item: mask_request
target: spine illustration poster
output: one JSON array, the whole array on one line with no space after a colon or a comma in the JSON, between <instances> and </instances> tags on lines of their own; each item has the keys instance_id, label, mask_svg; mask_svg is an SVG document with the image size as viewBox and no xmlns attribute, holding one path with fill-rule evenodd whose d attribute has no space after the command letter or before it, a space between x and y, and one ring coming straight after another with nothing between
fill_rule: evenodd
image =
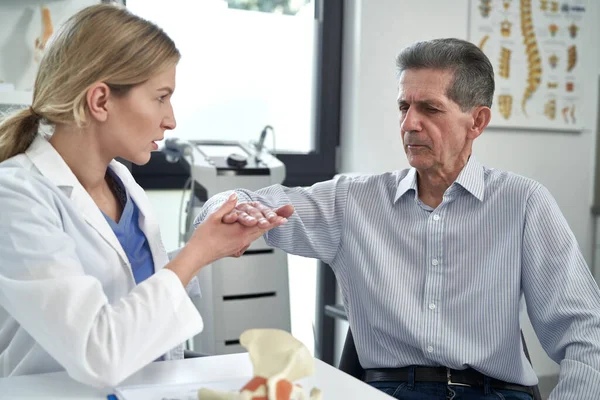
<instances>
[{"instance_id":1,"label":"spine illustration poster","mask_svg":"<svg viewBox=\"0 0 600 400\"><path fill-rule=\"evenodd\" d=\"M494 66L496 88L492 110L493 114L490 126L558 130L579 130L583 128L579 119L580 103L585 83L580 77L581 57L585 57L582 44L586 8L584 2L540 0L471 0L470 19L470 40L482 49Z\"/></svg>"}]
</instances>

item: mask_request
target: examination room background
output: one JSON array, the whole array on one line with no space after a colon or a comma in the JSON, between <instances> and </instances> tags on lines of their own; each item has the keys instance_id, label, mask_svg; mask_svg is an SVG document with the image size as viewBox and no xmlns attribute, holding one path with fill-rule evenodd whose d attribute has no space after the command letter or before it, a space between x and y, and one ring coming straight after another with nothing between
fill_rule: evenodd
<instances>
[{"instance_id":1,"label":"examination room background","mask_svg":"<svg viewBox=\"0 0 600 400\"><path fill-rule=\"evenodd\" d=\"M315 56L318 45L318 21L314 19L315 1L297 1L299 11L295 16L229 10L228 18L239 26L236 30L225 29L221 19L227 5L223 0L169 0L169 12L164 12L165 2L157 0L127 0L127 5L132 11L157 22L175 40L183 55L178 71L176 94L173 101L179 126L166 136L188 139L255 140L267 123L275 128L275 141L268 137L266 143L268 149L306 153L314 149L316 80ZM376 173L408 167L400 140L396 102L395 57L401 48L416 41L438 37L468 38L469 11L472 0L344 0L343 20L340 141L337 163L339 173ZM548 188L557 201L580 245L584 256L596 278L600 280L600 234L594 235L595 217L591 211L596 183L599 96L598 81L600 70L600 26L590 22L581 34L586 36L581 74L585 83L579 118L584 128L581 132L564 132L534 129L488 129L476 142L474 155L484 164L518 173L539 181ZM314 335L317 264L315 260L289 256L292 333L310 348L314 349ZM148 195L158 216L166 249L170 251L178 247L181 190L149 190ZM536 339L529 322L524 320L524 330L536 372L541 380L553 381L559 367L547 357ZM600 2L593 0L581 0L590 21L600 21ZM347 327L346 322L336 321L336 359L340 354ZM0 47L4 53L19 44L10 42L10 33L0 26L3 37ZM90 0L57 1L77 8L98 2ZM2 0L0 11L7 3L18 4L20 0ZM0 71L8 65L0 53ZM2 104L0 95L0 112L8 108Z\"/></svg>"}]
</instances>

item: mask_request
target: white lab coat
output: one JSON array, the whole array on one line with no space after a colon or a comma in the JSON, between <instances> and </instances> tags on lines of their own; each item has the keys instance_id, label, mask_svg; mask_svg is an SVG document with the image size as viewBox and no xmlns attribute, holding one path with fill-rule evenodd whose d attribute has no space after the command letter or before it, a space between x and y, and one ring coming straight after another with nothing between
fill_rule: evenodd
<instances>
[{"instance_id":1,"label":"white lab coat","mask_svg":"<svg viewBox=\"0 0 600 400\"><path fill-rule=\"evenodd\" d=\"M126 254L101 212L61 157L44 137L38 136L27 151L0 164L0 377L66 370L71 377L81 382L96 386L114 386L125 378L162 355L167 359L182 358L182 343L203 329L202 319L177 276L171 271L163 268L168 258L160 237L159 227L143 189L137 185L127 168L114 160L109 166L120 178L140 211L140 227L148 239L156 271L153 276L136 286Z\"/></svg>"}]
</instances>

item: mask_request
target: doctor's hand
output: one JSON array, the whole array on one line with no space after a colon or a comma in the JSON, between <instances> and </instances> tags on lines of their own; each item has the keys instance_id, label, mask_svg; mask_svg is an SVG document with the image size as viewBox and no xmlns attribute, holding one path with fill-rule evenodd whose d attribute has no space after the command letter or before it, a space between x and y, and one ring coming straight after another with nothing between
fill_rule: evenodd
<instances>
[{"instance_id":1,"label":"doctor's hand","mask_svg":"<svg viewBox=\"0 0 600 400\"><path fill-rule=\"evenodd\" d=\"M262 229L259 225L249 226L239 224L222 222L223 217L233 211L237 204L237 196L234 192L220 208L206 218L196 229L187 244L179 253L165 268L171 269L178 275L184 286L198 273L201 268L219 259L230 256L240 256L249 246L255 240L271 229L283 224L288 221L282 218L270 223L268 227Z\"/></svg>"},{"instance_id":2,"label":"doctor's hand","mask_svg":"<svg viewBox=\"0 0 600 400\"><path fill-rule=\"evenodd\" d=\"M249 227L257 226L264 229L270 229L275 227L271 225L285 223L289 217L293 214L295 208L291 205L286 205L276 209L272 209L259 202L249 202L247 203L240 203L230 212L223 216L222 221L227 224L232 224L236 222L242 225Z\"/></svg>"}]
</instances>

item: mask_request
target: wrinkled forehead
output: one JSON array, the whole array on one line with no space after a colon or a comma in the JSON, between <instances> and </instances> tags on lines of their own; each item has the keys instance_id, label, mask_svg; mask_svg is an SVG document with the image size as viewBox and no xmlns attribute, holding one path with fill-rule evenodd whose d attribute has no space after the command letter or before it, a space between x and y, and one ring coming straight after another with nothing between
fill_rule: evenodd
<instances>
[{"instance_id":1,"label":"wrinkled forehead","mask_svg":"<svg viewBox=\"0 0 600 400\"><path fill-rule=\"evenodd\" d=\"M449 70L427 69L410 69L404 71L400 76L398 82L398 101L404 101L409 102L416 101L420 101L426 98L433 98L441 101L448 100L447 93L449 87L453 80L453 73Z\"/></svg>"}]
</instances>

